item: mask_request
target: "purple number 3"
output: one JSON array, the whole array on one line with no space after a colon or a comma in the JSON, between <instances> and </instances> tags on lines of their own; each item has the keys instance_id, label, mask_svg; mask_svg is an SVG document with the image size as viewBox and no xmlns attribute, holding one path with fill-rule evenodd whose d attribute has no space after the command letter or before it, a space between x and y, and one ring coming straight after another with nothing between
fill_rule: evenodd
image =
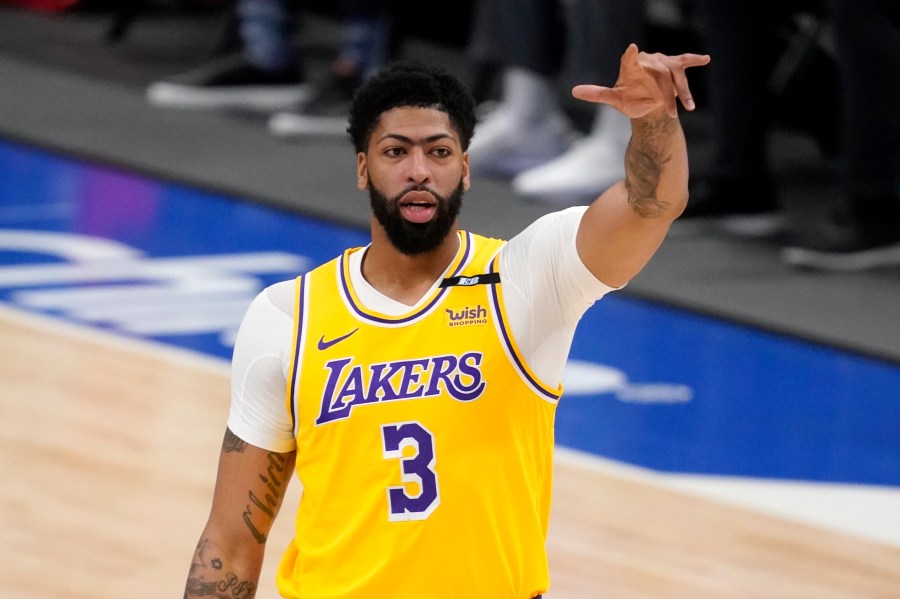
<instances>
[{"instance_id":1,"label":"purple number 3","mask_svg":"<svg viewBox=\"0 0 900 599\"><path fill-rule=\"evenodd\" d=\"M407 484L388 488L389 521L424 520L436 509L440 502L437 476L434 470L435 460L433 434L417 422L407 422L382 425L384 453L385 459L399 459L401 463L402 481ZM412 496L408 491L408 483L417 483L419 492ZM405 447L415 447L414 455L404 455Z\"/></svg>"}]
</instances>

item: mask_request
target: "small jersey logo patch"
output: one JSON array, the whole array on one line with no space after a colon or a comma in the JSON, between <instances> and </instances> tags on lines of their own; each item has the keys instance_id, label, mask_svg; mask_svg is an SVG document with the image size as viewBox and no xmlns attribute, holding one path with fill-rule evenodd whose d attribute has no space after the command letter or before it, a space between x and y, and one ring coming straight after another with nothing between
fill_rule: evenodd
<instances>
[{"instance_id":1,"label":"small jersey logo patch","mask_svg":"<svg viewBox=\"0 0 900 599\"><path fill-rule=\"evenodd\" d=\"M448 326L454 327L480 325L484 325L488 323L488 310L479 303L474 306L466 306L457 309L449 308L445 309L446 322Z\"/></svg>"},{"instance_id":2,"label":"small jersey logo patch","mask_svg":"<svg viewBox=\"0 0 900 599\"><path fill-rule=\"evenodd\" d=\"M466 286L466 287L478 285L492 285L500 282L499 273L484 273L469 277L463 276L449 277L444 279L439 287L443 288L455 286Z\"/></svg>"},{"instance_id":3,"label":"small jersey logo patch","mask_svg":"<svg viewBox=\"0 0 900 599\"><path fill-rule=\"evenodd\" d=\"M346 339L358 331L358 328L343 335L326 341L323 335L317 343L317 348L321 351L325 350L338 343Z\"/></svg>"}]
</instances>

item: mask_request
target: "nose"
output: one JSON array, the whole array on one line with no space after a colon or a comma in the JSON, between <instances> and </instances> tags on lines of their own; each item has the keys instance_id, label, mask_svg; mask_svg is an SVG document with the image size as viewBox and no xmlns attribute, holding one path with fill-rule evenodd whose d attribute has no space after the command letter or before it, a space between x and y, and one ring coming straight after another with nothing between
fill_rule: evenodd
<instances>
[{"instance_id":1,"label":"nose","mask_svg":"<svg viewBox=\"0 0 900 599\"><path fill-rule=\"evenodd\" d=\"M420 184L430 181L430 169L426 154L421 148L416 148L409 153L409 167L408 176L410 181Z\"/></svg>"}]
</instances>

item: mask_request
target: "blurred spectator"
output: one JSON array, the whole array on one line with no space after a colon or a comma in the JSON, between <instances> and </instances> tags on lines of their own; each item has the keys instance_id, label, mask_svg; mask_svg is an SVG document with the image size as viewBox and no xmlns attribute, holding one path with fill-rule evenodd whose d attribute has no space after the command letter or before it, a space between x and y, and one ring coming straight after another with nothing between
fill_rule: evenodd
<instances>
[{"instance_id":1,"label":"blurred spectator","mask_svg":"<svg viewBox=\"0 0 900 599\"><path fill-rule=\"evenodd\" d=\"M770 134L775 123L814 135L824 153L834 152L833 127L824 125L833 121L836 110L836 94L826 91L816 96L817 111L809 111L809 70L821 77L823 69L813 69L808 65L832 61L823 48L823 29L817 16L813 26L799 20L801 0L761 5L745 0L722 2L715 0L697 0L696 25L705 40L706 49L714 58L707 72L709 84L709 111L711 118L712 159L707 171L694 173L691 182L691 199L682 219L697 217L718 217L729 223L740 223L740 228L765 234L780 231L784 222L769 161ZM827 115L825 119L813 122L807 116L805 126L798 126L796 116L811 113ZM787 109L802 103L800 111Z\"/></svg>"},{"instance_id":2,"label":"blurred spectator","mask_svg":"<svg viewBox=\"0 0 900 599\"><path fill-rule=\"evenodd\" d=\"M457 0L451 4L429 6L426 27L420 11L421 5L410 0L341 0L345 17L344 38L340 56L332 65L330 79L317 88L309 99L292 109L274 114L269 121L269 129L273 134L285 138L319 135L345 136L349 107L353 92L360 83L391 60L401 56L405 42L412 38L417 38L441 45L464 46L469 37L468 32L473 0ZM473 92L478 96L479 88L476 82ZM414 55L410 58L428 59Z\"/></svg>"},{"instance_id":3,"label":"blurred spectator","mask_svg":"<svg viewBox=\"0 0 900 599\"><path fill-rule=\"evenodd\" d=\"M476 65L490 65L498 70L499 98L479 125L469 151L472 171L511 179L514 192L560 204L575 204L595 197L624 175L623 155L630 136L630 124L624 116L604 104L596 107L587 135L582 135L561 102L560 78L570 78L572 84L591 83L611 85L616 81L619 50L633 41L641 45L644 35L644 3L607 0L526 0L482 0L475 4L469 56Z\"/></svg>"},{"instance_id":4,"label":"blurred spectator","mask_svg":"<svg viewBox=\"0 0 900 599\"><path fill-rule=\"evenodd\" d=\"M284 138L307 135L332 135L345 136L350 103L355 89L368 77L396 55L398 42L395 32L392 0L341 0L345 20L343 24L343 38L339 54L332 64L325 80L315 87L308 98L287 110L276 113L269 119L268 127L273 134Z\"/></svg>"},{"instance_id":5,"label":"blurred spectator","mask_svg":"<svg viewBox=\"0 0 900 599\"><path fill-rule=\"evenodd\" d=\"M160 106L182 108L207 108L230 109L238 108L271 111L292 106L308 97L310 91L305 74L304 63L295 46L296 16L288 0L235 0L233 7L238 48L197 68L151 84L146 91L149 102Z\"/></svg>"},{"instance_id":6,"label":"blurred spectator","mask_svg":"<svg viewBox=\"0 0 900 599\"><path fill-rule=\"evenodd\" d=\"M390 22L381 2L367 2L363 0L343 0L340 9L342 37L337 55L320 81L310 81L306 61L296 42L298 9L290 0L236 0L233 6L238 49L197 68L150 85L147 91L149 101L162 107L246 109L273 112L295 109L326 115L338 115L345 120L347 107L354 91L366 75L382 65L388 52ZM274 126L273 131L280 134L286 132Z\"/></svg>"},{"instance_id":7,"label":"blurred spectator","mask_svg":"<svg viewBox=\"0 0 900 599\"><path fill-rule=\"evenodd\" d=\"M838 200L830 204L819 198L812 210L803 211L800 221L789 222L789 243L782 256L791 265L832 270L854 270L900 264L900 166L900 4L894 0L797 0L762 6L748 0L698 0L698 14L707 50L713 58L708 71L714 153L711 173L692 177L690 202L682 218L707 217L776 217L772 224L791 216L780 201L767 154L776 105L785 99L771 97L774 61L760 41L769 38L776 25L806 14L821 23L806 49L830 45L834 70L801 89L800 108L811 115L826 112L836 89L837 139L820 127L812 130L826 159L836 158L840 179ZM800 27L794 34L806 35Z\"/></svg>"},{"instance_id":8,"label":"blurred spectator","mask_svg":"<svg viewBox=\"0 0 900 599\"><path fill-rule=\"evenodd\" d=\"M840 187L842 194L840 203L832 208L832 219L815 235L798 239L782 253L785 261L795 266L831 270L859 270L889 266L900 266L900 3L895 0L827 0L828 14L833 30L840 91Z\"/></svg>"},{"instance_id":9,"label":"blurred spectator","mask_svg":"<svg viewBox=\"0 0 900 599\"><path fill-rule=\"evenodd\" d=\"M776 21L773 13L748 0L697 0L699 25L706 42L706 51L713 57L708 71L710 99L712 157L710 170L701 175L696 173L691 185L689 205L682 218L713 216L770 214L776 211L778 205L767 161L767 149L771 106L768 93L768 80L772 64L769 60L770 33Z\"/></svg>"},{"instance_id":10,"label":"blurred spectator","mask_svg":"<svg viewBox=\"0 0 900 599\"><path fill-rule=\"evenodd\" d=\"M357 87L371 74L399 55L402 41L409 37L419 37L430 42L462 46L467 42L473 0L461 0L448 7L432 7L433 22L425 29L413 3L400 0L341 0L331 7L340 19L340 38L336 56L326 69L309 69L311 57L302 55L303 37L296 25L300 5L317 3L297 0L232 0L236 24L236 51L199 68L153 84L148 89L148 98L155 104L174 107L225 108L253 109L269 112L268 128L275 135L286 138L314 135L345 135L349 104Z\"/></svg>"}]
</instances>

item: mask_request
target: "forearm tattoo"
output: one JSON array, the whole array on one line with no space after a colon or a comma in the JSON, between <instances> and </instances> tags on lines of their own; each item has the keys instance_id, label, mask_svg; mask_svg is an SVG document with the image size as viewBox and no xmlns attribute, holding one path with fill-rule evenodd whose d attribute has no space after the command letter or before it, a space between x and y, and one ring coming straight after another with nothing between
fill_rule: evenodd
<instances>
[{"instance_id":1,"label":"forearm tattoo","mask_svg":"<svg viewBox=\"0 0 900 599\"><path fill-rule=\"evenodd\" d=\"M265 544L267 540L267 533L262 532L270 528L277 513L290 479L290 472L292 465L286 454L269 452L266 471L256 474L265 487L261 492L257 489L248 489L248 502L241 516L248 529L259 544ZM231 430L226 428L222 451L226 453L244 453L248 444L236 436Z\"/></svg>"},{"instance_id":2,"label":"forearm tattoo","mask_svg":"<svg viewBox=\"0 0 900 599\"><path fill-rule=\"evenodd\" d=\"M285 455L273 452L268 454L268 466L265 474L259 473L259 479L265 484L266 490L261 498L251 489L248 493L250 503L242 514L243 520L258 543L263 544L267 541L267 535L261 531L269 529L276 515L285 491L290 475L288 470L289 462Z\"/></svg>"},{"instance_id":3,"label":"forearm tattoo","mask_svg":"<svg viewBox=\"0 0 900 599\"><path fill-rule=\"evenodd\" d=\"M671 204L657 197L658 187L660 182L663 165L671 159L667 152L671 138L677 126L677 119L665 117L654 121L634 121L635 130L626 152L625 163L626 169L625 186L628 193L628 201L634 211L643 218L656 218L665 213Z\"/></svg>"},{"instance_id":4,"label":"forearm tattoo","mask_svg":"<svg viewBox=\"0 0 900 599\"><path fill-rule=\"evenodd\" d=\"M223 560L210 550L208 540L201 539L196 549L189 573L184 595L184 599L192 597L212 597L216 599L253 599L256 594L257 585L253 582L242 580L236 575L232 573L220 573L224 568ZM220 580L209 581L205 578L207 574L212 574Z\"/></svg>"}]
</instances>

